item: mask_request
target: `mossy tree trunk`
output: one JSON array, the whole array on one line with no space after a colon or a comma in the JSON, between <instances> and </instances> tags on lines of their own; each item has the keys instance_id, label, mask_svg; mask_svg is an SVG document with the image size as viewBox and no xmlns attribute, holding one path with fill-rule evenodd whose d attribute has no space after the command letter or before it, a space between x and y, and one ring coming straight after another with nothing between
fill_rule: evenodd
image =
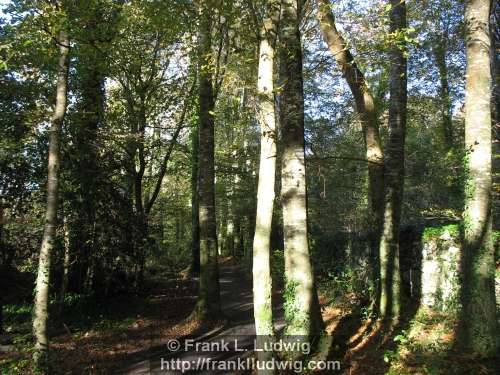
<instances>
[{"instance_id":1,"label":"mossy tree trunk","mask_svg":"<svg viewBox=\"0 0 500 375\"><path fill-rule=\"evenodd\" d=\"M285 0L282 4L282 12L280 36L280 79L282 86L282 92L280 98L280 121L282 128L282 177L281 196L283 212L286 290L285 295L285 306L286 334L308 337L315 333L319 333L323 325L319 307L308 243L308 229L306 187L306 173L304 139L304 104L301 37L299 28L302 11L302 0Z\"/></svg>"},{"instance_id":2,"label":"mossy tree trunk","mask_svg":"<svg viewBox=\"0 0 500 375\"><path fill-rule=\"evenodd\" d=\"M491 190L492 186L491 163L492 154L491 137L491 89L489 16L491 2L487 0L468 0L465 7L467 64L466 76L465 117L465 141L466 161L465 204L463 217L464 241L462 260L462 297L463 309L460 324L459 336L461 345L472 354L479 356L493 356L497 354L498 344L498 337L494 283L495 266L494 251L491 234Z\"/></svg>"},{"instance_id":3,"label":"mossy tree trunk","mask_svg":"<svg viewBox=\"0 0 500 375\"><path fill-rule=\"evenodd\" d=\"M392 37L390 83L389 134L385 155L385 204L383 228L380 244L380 298L379 309L382 318L398 318L400 311L400 281L399 258L399 239L404 179L404 150L406 126L407 104L407 70L406 49L404 35L407 26L406 19L406 2L399 0L390 0L390 30Z\"/></svg>"},{"instance_id":4,"label":"mossy tree trunk","mask_svg":"<svg viewBox=\"0 0 500 375\"><path fill-rule=\"evenodd\" d=\"M217 255L217 246L215 198L214 133L214 110L215 106L211 58L210 58L212 46L211 39L211 30L212 26L210 1L201 1L199 5L198 63L199 93L199 152L198 169L200 247L200 283L198 300L195 311L200 318L218 318L221 312L220 307L220 294Z\"/></svg>"},{"instance_id":5,"label":"mossy tree trunk","mask_svg":"<svg viewBox=\"0 0 500 375\"><path fill-rule=\"evenodd\" d=\"M52 117L49 138L47 197L44 230L40 251L38 273L35 290L33 332L35 337L34 360L36 369L43 372L48 372L48 359L49 341L47 330L51 257L57 224L58 194L58 183L60 159L60 134L66 111L67 94L69 63L69 48L70 42L66 31L62 30L59 34L57 40L59 47L59 55L56 90L56 99L54 113Z\"/></svg>"}]
</instances>

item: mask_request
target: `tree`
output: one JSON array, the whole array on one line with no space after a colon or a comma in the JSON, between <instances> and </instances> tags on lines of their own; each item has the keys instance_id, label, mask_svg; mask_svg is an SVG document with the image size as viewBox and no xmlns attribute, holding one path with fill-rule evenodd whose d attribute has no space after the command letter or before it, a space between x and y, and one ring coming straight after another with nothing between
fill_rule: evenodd
<instances>
[{"instance_id":1,"label":"tree","mask_svg":"<svg viewBox=\"0 0 500 375\"><path fill-rule=\"evenodd\" d=\"M200 248L199 215L199 202L198 197L199 193L198 188L198 151L199 137L198 124L194 124L192 129L191 136L191 191L191 248L192 260L190 268L190 272L194 275L198 275L200 271Z\"/></svg>"},{"instance_id":2,"label":"tree","mask_svg":"<svg viewBox=\"0 0 500 375\"><path fill-rule=\"evenodd\" d=\"M282 128L282 163L281 194L283 213L283 223L285 258L285 274L286 282L285 291L286 299L285 303L286 335L299 335L308 337L321 331L323 322L320 313L309 249L306 186L306 172L304 140L304 104L301 36L299 27L302 10L302 0L285 0L282 5L282 12L280 40L280 80L282 85L280 99L280 121Z\"/></svg>"},{"instance_id":3,"label":"tree","mask_svg":"<svg viewBox=\"0 0 500 375\"><path fill-rule=\"evenodd\" d=\"M355 99L356 109L359 114L361 121L368 165L369 182L368 193L372 215L378 231L381 226L384 208L384 168L383 151L380 138L375 100L362 71L359 68L346 42L337 29L333 12L329 0L317 0L317 16L323 37L343 74Z\"/></svg>"},{"instance_id":4,"label":"tree","mask_svg":"<svg viewBox=\"0 0 500 375\"><path fill-rule=\"evenodd\" d=\"M389 131L389 136L386 147L384 180L385 184L385 203L383 229L380 241L380 313L383 318L398 317L400 312L400 283L399 260L399 238L403 195L404 173L404 153L407 107L407 86L406 29L407 25L406 18L406 2L399 0L390 0L390 28L391 48L390 57L391 61L390 84Z\"/></svg>"},{"instance_id":5,"label":"tree","mask_svg":"<svg viewBox=\"0 0 500 375\"><path fill-rule=\"evenodd\" d=\"M214 110L215 106L212 67L210 58L212 49L211 34L212 18L210 5L214 5L209 1L201 1L199 5L198 62L198 68L199 90L198 94L199 104L199 134L198 169L200 248L200 279L199 294L195 312L200 318L218 318L220 314L220 292L218 275L216 222L215 201L214 137Z\"/></svg>"},{"instance_id":6,"label":"tree","mask_svg":"<svg viewBox=\"0 0 500 375\"><path fill-rule=\"evenodd\" d=\"M261 28L259 48L259 59L257 85L257 111L256 116L259 122L261 131L261 145L258 184L255 233L253 241L253 288L254 316L257 336L272 337L274 334L272 304L272 285L270 259L270 245L275 194L276 154L276 121L274 91L274 47L276 35L276 19L279 15L279 4L271 0L266 3L265 18ZM265 358L265 352L258 352L263 359Z\"/></svg>"},{"instance_id":7,"label":"tree","mask_svg":"<svg viewBox=\"0 0 500 375\"><path fill-rule=\"evenodd\" d=\"M102 164L99 160L102 141L99 137L99 133L104 127L104 117L105 97L104 84L106 76L106 62L105 55L96 47L100 40L109 37L109 31L104 29L107 20L111 25L116 22L105 19L106 11L103 2L90 1L83 6L78 6L73 8L74 18L78 19L80 30L78 34L80 40L76 43L73 53L75 57L75 90L77 98L76 108L71 125L71 131L75 144L75 151L71 156L76 166L74 170L78 186L76 190L80 199L70 201L73 205L72 209L79 212L75 219L76 241L76 250L79 254L75 258L74 275L76 279L76 285L89 293L92 289L96 250L98 246L96 242L98 226L96 222L100 196L99 191L102 186Z\"/></svg>"},{"instance_id":8,"label":"tree","mask_svg":"<svg viewBox=\"0 0 500 375\"><path fill-rule=\"evenodd\" d=\"M57 40L60 55L58 64L55 107L51 122L49 141L48 169L47 186L47 198L44 230L40 252L38 274L36 281L36 287L34 309L33 329L35 338L35 350L34 354L35 366L43 371L47 371L49 342L47 331L51 256L57 223L58 195L58 181L60 145L60 134L66 111L67 92L68 88L69 54L70 42L67 33L63 28L59 33Z\"/></svg>"},{"instance_id":9,"label":"tree","mask_svg":"<svg viewBox=\"0 0 500 375\"><path fill-rule=\"evenodd\" d=\"M185 119L189 114L196 83L188 63L190 57L186 52L184 44L175 42L182 34L182 30L176 27L168 28L156 21L152 14L160 12L153 4L143 5L136 2L124 6L121 11L122 18L121 33L115 40L110 53L111 67L111 77L120 83L108 90L117 96L113 100L120 108L124 103L126 134L124 162L128 180L130 199L133 203L135 214L135 234L136 282L137 286L142 283L148 250L151 246L150 227L150 220L167 172L169 163L183 133ZM174 71L169 70L176 59L185 59L186 64ZM169 13L160 15L174 19L183 10L174 7ZM178 109L178 115L165 118L164 113ZM164 145L164 138L168 138L168 144Z\"/></svg>"},{"instance_id":10,"label":"tree","mask_svg":"<svg viewBox=\"0 0 500 375\"><path fill-rule=\"evenodd\" d=\"M462 300L463 308L459 327L462 344L467 351L478 356L496 356L498 347L498 334L494 285L495 264L493 244L491 234L491 190L492 186L491 163L492 152L491 139L491 88L490 41L489 19L491 2L487 0L468 0L465 9L467 66L466 75L465 119L465 144L466 158L465 204L463 216L464 240L462 252Z\"/></svg>"}]
</instances>

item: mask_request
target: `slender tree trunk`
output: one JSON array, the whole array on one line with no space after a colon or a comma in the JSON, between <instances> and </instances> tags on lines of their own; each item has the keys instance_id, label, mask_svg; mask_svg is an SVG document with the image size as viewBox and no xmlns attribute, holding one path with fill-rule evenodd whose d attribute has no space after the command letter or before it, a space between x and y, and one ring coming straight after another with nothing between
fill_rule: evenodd
<instances>
[{"instance_id":1,"label":"slender tree trunk","mask_svg":"<svg viewBox=\"0 0 500 375\"><path fill-rule=\"evenodd\" d=\"M270 244L275 193L276 153L276 119L274 99L274 46L276 30L276 19L279 15L279 5L274 1L269 1L267 5L267 14L263 24L259 49L259 57L257 87L257 112L256 116L260 124L261 140L260 158L257 195L257 205L255 231L253 242L253 298L256 335L265 340L270 339L274 336L272 302L272 284L270 260ZM257 352L258 359L265 360L269 358L272 352Z\"/></svg>"},{"instance_id":2,"label":"slender tree trunk","mask_svg":"<svg viewBox=\"0 0 500 375\"><path fill-rule=\"evenodd\" d=\"M66 111L68 72L69 66L69 39L66 31L61 31L58 38L60 57L59 56L56 92L56 101L55 108L51 123L49 142L48 169L47 196L44 231L40 252L38 274L36 282L33 328L35 339L35 350L34 354L35 366L43 372L48 372L48 357L49 341L47 333L48 309L51 255L57 222L58 194L58 174L60 159L60 134Z\"/></svg>"},{"instance_id":3,"label":"slender tree trunk","mask_svg":"<svg viewBox=\"0 0 500 375\"><path fill-rule=\"evenodd\" d=\"M220 314L220 292L218 275L215 197L214 139L214 118L213 113L215 105L213 87L213 80L210 60L211 46L211 10L206 2L201 2L198 48L199 68L198 74L199 78L199 174L199 216L200 238L200 283L199 294L196 311L201 318L218 318Z\"/></svg>"},{"instance_id":4,"label":"slender tree trunk","mask_svg":"<svg viewBox=\"0 0 500 375\"><path fill-rule=\"evenodd\" d=\"M366 158L368 162L369 190L368 194L376 231L378 232L382 224L384 208L384 157L379 132L377 113L373 96L363 74L357 65L355 60L344 39L336 28L334 15L331 9L331 4L329 0L317 0L317 16L324 39L341 70L349 86L356 103L356 109L360 117L363 131L366 153Z\"/></svg>"},{"instance_id":5,"label":"slender tree trunk","mask_svg":"<svg viewBox=\"0 0 500 375\"><path fill-rule=\"evenodd\" d=\"M198 145L199 141L198 130L198 126L196 123L192 129L191 140L192 144L191 173L191 246L192 260L190 272L194 275L198 275L200 271L200 242L199 221L198 178Z\"/></svg>"},{"instance_id":6,"label":"slender tree trunk","mask_svg":"<svg viewBox=\"0 0 500 375\"><path fill-rule=\"evenodd\" d=\"M400 312L400 283L399 260L399 238L404 182L404 151L407 109L407 70L406 49L401 35L406 32L406 2L399 0L390 0L391 7L390 14L390 32L399 39L393 41L391 52L389 131L389 136L385 156L385 207L383 229L380 244L380 279L381 284L380 299L380 314L382 318L398 317Z\"/></svg>"},{"instance_id":7,"label":"slender tree trunk","mask_svg":"<svg viewBox=\"0 0 500 375\"><path fill-rule=\"evenodd\" d=\"M465 184L464 233L464 242L462 258L462 270L463 274L462 297L463 308L460 325L460 333L461 343L466 350L477 356L496 356L498 348L498 332L494 286L495 262L491 231L491 189L492 185L491 166L492 149L491 144L491 102L490 37L488 22L490 13L490 0L467 0L465 9L467 65L466 76L465 121L466 180Z\"/></svg>"},{"instance_id":8,"label":"slender tree trunk","mask_svg":"<svg viewBox=\"0 0 500 375\"><path fill-rule=\"evenodd\" d=\"M282 170L282 197L285 257L285 273L286 279L285 294L288 298L285 303L286 334L308 337L315 333L319 333L323 325L320 313L308 243L308 227L306 195L306 174L304 136L304 101L303 90L301 37L299 27L302 4L301 0L284 0L282 6L280 61L280 74L283 87L281 95L280 109L283 143Z\"/></svg>"}]
</instances>

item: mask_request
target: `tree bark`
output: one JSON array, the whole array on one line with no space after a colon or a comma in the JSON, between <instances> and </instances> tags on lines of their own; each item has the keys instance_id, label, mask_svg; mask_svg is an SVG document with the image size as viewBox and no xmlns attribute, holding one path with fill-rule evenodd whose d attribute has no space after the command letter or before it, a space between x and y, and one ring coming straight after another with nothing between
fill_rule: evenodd
<instances>
[{"instance_id":1,"label":"tree bark","mask_svg":"<svg viewBox=\"0 0 500 375\"><path fill-rule=\"evenodd\" d=\"M491 163L492 152L491 143L491 97L490 40L489 24L490 0L468 0L465 9L467 66L466 71L465 122L466 175L465 188L465 204L463 216L464 242L462 257L463 284L461 289L463 308L459 327L461 345L470 353L481 357L496 356L498 347L498 332L494 286L495 265L493 244L491 234L491 190L492 186Z\"/></svg>"},{"instance_id":2,"label":"tree bark","mask_svg":"<svg viewBox=\"0 0 500 375\"><path fill-rule=\"evenodd\" d=\"M494 230L500 230L500 53L497 52L500 50L500 32L498 25L500 22L500 4L497 2L491 10L490 24L491 46L491 51L492 57L491 62L493 83L492 118L493 125L492 144L492 168L493 178L492 211L492 225Z\"/></svg>"},{"instance_id":3,"label":"tree bark","mask_svg":"<svg viewBox=\"0 0 500 375\"><path fill-rule=\"evenodd\" d=\"M285 255L285 270L286 282L285 291L286 299L285 304L286 334L308 337L321 331L323 324L320 313L308 243L308 228L306 188L306 175L304 133L304 105L301 37L299 28L302 0L284 0L282 4L282 11L280 44L280 71L282 86L280 109L283 142L282 171L282 197Z\"/></svg>"},{"instance_id":4,"label":"tree bark","mask_svg":"<svg viewBox=\"0 0 500 375\"><path fill-rule=\"evenodd\" d=\"M390 14L390 31L394 38L390 54L391 61L390 84L389 131L389 136L385 156L385 203L383 229L380 241L380 314L382 318L398 318L400 311L400 283L399 260L399 237L403 195L404 175L404 153L407 111L407 70L406 47L403 36L406 31L406 2L399 0L390 0L391 7Z\"/></svg>"},{"instance_id":5,"label":"tree bark","mask_svg":"<svg viewBox=\"0 0 500 375\"><path fill-rule=\"evenodd\" d=\"M58 193L58 175L60 160L60 134L66 111L67 89L69 62L69 39L66 31L61 31L58 37L59 51L60 55L58 65L56 92L56 103L51 122L49 141L47 197L44 231L40 252L38 273L35 292L33 329L35 340L35 348L34 355L35 367L43 372L48 372L48 359L49 339L47 333L48 308L51 256L57 223Z\"/></svg>"},{"instance_id":6,"label":"tree bark","mask_svg":"<svg viewBox=\"0 0 500 375\"><path fill-rule=\"evenodd\" d=\"M199 175L199 216L200 238L200 284L198 300L195 312L202 318L219 318L221 313L220 306L220 292L218 275L215 197L214 137L214 110L215 106L212 69L210 59L212 45L211 40L211 27L212 23L209 4L203 1L200 5L200 19L198 41L198 53L199 65L198 69L199 83Z\"/></svg>"},{"instance_id":7,"label":"tree bark","mask_svg":"<svg viewBox=\"0 0 500 375\"><path fill-rule=\"evenodd\" d=\"M253 289L254 317L257 336L266 340L274 337L272 302L272 284L270 258L270 244L275 193L276 151L276 119L274 99L274 47L276 31L276 22L279 15L279 5L274 1L269 1L266 8L267 13L262 28L260 36L258 73L257 84L257 111L256 116L259 122L261 135L261 142L257 197L257 203L255 232L253 240ZM259 360L267 360L272 353L262 351L257 353Z\"/></svg>"},{"instance_id":8,"label":"tree bark","mask_svg":"<svg viewBox=\"0 0 500 375\"><path fill-rule=\"evenodd\" d=\"M192 261L190 269L190 273L193 275L198 275L200 271L200 243L199 220L199 201L198 197L199 193L198 188L198 149L199 139L198 124L195 124L192 130L191 139L192 144L191 171L191 245Z\"/></svg>"},{"instance_id":9,"label":"tree bark","mask_svg":"<svg viewBox=\"0 0 500 375\"><path fill-rule=\"evenodd\" d=\"M331 9L331 4L329 0L317 0L317 16L324 39L341 70L349 86L356 103L356 109L360 117L363 133L366 152L366 158L368 162L368 173L369 179L368 194L372 213L377 231L379 231L382 221L384 209L384 157L379 132L377 113L373 96L364 76L357 64L343 37L336 28L334 15Z\"/></svg>"}]
</instances>

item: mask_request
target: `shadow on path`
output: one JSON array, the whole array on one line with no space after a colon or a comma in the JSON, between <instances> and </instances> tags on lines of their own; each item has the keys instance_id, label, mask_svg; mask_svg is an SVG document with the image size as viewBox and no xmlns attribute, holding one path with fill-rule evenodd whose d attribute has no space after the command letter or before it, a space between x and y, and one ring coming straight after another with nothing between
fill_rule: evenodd
<instances>
[{"instance_id":1,"label":"shadow on path","mask_svg":"<svg viewBox=\"0 0 500 375\"><path fill-rule=\"evenodd\" d=\"M191 335L179 339L179 349L175 352L167 343L136 354L127 360L128 364L119 374L135 375L158 374L173 374L190 373L188 366L199 368L201 363L204 368L210 368L206 371L196 371L197 374L211 374L210 366L216 361L244 360L253 354L255 330L253 312L253 298L251 278L244 274L242 269L235 265L222 264L219 269L221 293L222 310L227 322L224 326L210 331L200 330ZM279 299L275 298L273 302L275 313L275 324L277 331L284 326L282 307ZM174 360L178 364L182 361L185 367L183 372L176 366L177 371L167 369ZM236 371L231 371L223 373L243 373Z\"/></svg>"}]
</instances>

